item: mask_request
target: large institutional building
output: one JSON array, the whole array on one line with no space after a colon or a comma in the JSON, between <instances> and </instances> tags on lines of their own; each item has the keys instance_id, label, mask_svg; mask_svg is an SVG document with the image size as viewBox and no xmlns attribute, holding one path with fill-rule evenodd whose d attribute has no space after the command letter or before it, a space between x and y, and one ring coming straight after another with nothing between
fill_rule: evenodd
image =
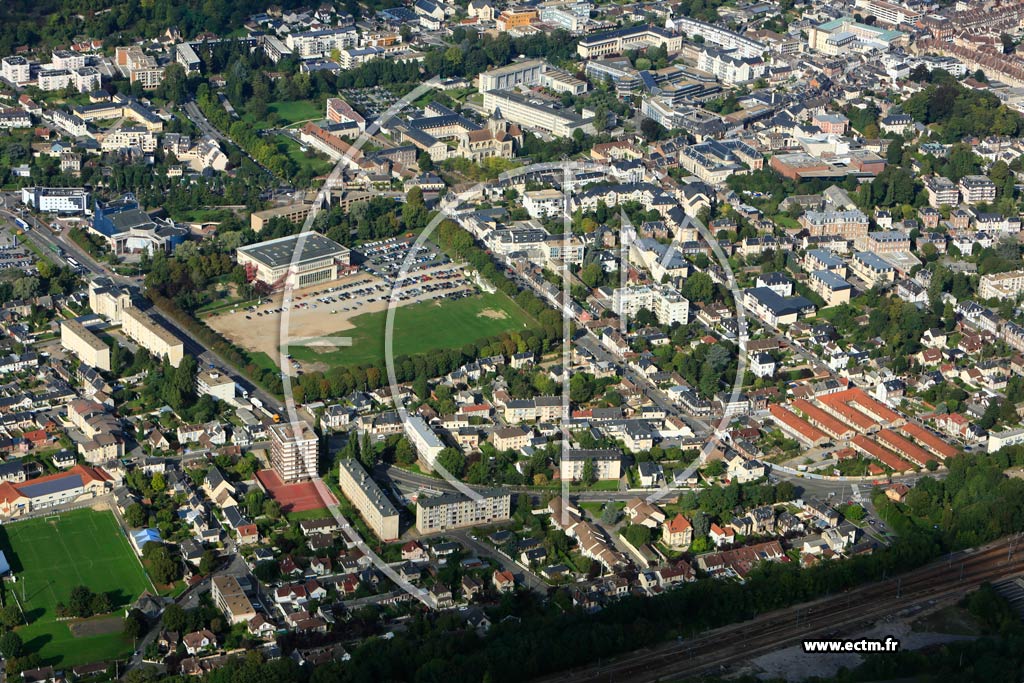
<instances>
[{"instance_id":1,"label":"large institutional building","mask_svg":"<svg viewBox=\"0 0 1024 683\"><path fill-rule=\"evenodd\" d=\"M459 493L448 493L433 497L421 497L416 504L417 530L423 534L489 524L510 519L511 496L508 491L495 489L488 491L480 491L481 498L477 500L470 499Z\"/></svg>"},{"instance_id":2,"label":"large institutional building","mask_svg":"<svg viewBox=\"0 0 1024 683\"><path fill-rule=\"evenodd\" d=\"M342 270L350 267L351 253L349 249L316 232L307 232L271 240L239 248L236 253L236 261L245 268L249 281L255 281L275 289L287 286L301 288L313 286L336 280Z\"/></svg>"},{"instance_id":3,"label":"large institutional building","mask_svg":"<svg viewBox=\"0 0 1024 683\"><path fill-rule=\"evenodd\" d=\"M399 512L376 482L372 479L360 463L353 459L342 459L339 465L339 483L342 493L356 508L373 533L383 541L391 541L399 538Z\"/></svg>"},{"instance_id":4,"label":"large institutional building","mask_svg":"<svg viewBox=\"0 0 1024 683\"><path fill-rule=\"evenodd\" d=\"M35 511L101 495L112 489L112 477L102 469L78 464L64 472L45 476L19 483L7 481L0 483L0 517L19 517Z\"/></svg>"},{"instance_id":5,"label":"large institutional building","mask_svg":"<svg viewBox=\"0 0 1024 683\"><path fill-rule=\"evenodd\" d=\"M318 463L319 443L317 435L306 422L296 422L287 424L277 424L270 427L271 446L270 451L270 461L272 466L284 482L290 482L310 479L318 474Z\"/></svg>"}]
</instances>

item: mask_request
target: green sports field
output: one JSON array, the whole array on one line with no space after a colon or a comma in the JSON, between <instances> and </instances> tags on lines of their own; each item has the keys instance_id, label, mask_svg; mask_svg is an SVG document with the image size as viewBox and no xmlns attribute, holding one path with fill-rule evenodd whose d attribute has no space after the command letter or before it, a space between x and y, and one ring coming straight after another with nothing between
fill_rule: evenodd
<instances>
[{"instance_id":1,"label":"green sports field","mask_svg":"<svg viewBox=\"0 0 1024 683\"><path fill-rule=\"evenodd\" d=\"M45 663L64 666L107 660L128 654L133 644L123 638L119 627L124 608L151 586L140 563L111 513L83 509L64 513L57 517L39 518L0 525L0 547L10 564L17 583L5 583L5 605L18 600L27 618L28 624L17 629L29 652L38 652ZM84 621L56 621L55 607L60 602L67 602L73 587L83 584L95 592L106 592L116 608L110 617L101 616Z\"/></svg>"},{"instance_id":2,"label":"green sports field","mask_svg":"<svg viewBox=\"0 0 1024 683\"><path fill-rule=\"evenodd\" d=\"M507 331L520 330L531 323L531 317L503 293L483 294L452 301L417 303L395 309L393 351L395 356L416 354L439 349L459 348L464 344ZM379 362L384 359L385 349L384 335L387 311L358 315L350 320L356 328L335 332L337 336L351 337L351 347L321 351L314 347L290 346L289 351L298 361L336 365L353 365Z\"/></svg>"}]
</instances>

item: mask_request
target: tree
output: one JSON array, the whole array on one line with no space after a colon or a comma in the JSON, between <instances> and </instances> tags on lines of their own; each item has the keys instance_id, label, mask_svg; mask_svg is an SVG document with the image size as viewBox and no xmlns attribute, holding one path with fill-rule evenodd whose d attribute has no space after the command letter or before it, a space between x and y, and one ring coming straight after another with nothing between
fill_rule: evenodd
<instances>
[{"instance_id":1,"label":"tree","mask_svg":"<svg viewBox=\"0 0 1024 683\"><path fill-rule=\"evenodd\" d=\"M664 127L661 124L654 120L649 118L644 118L641 122L640 127L640 131L644 138L649 142L657 140L662 136L665 131Z\"/></svg>"},{"instance_id":2,"label":"tree","mask_svg":"<svg viewBox=\"0 0 1024 683\"><path fill-rule=\"evenodd\" d=\"M163 492L166 487L165 479L163 473L159 472L155 472L152 477L150 484L151 489L156 492Z\"/></svg>"},{"instance_id":3,"label":"tree","mask_svg":"<svg viewBox=\"0 0 1024 683\"><path fill-rule=\"evenodd\" d=\"M587 459L584 463L582 469L580 480L582 484L589 486L593 484L597 481L597 472L592 459Z\"/></svg>"},{"instance_id":4,"label":"tree","mask_svg":"<svg viewBox=\"0 0 1024 683\"><path fill-rule=\"evenodd\" d=\"M651 531L649 527L642 525L630 524L624 531L622 535L634 548L638 548L649 543L651 539Z\"/></svg>"},{"instance_id":5,"label":"tree","mask_svg":"<svg viewBox=\"0 0 1024 683\"><path fill-rule=\"evenodd\" d=\"M465 457L459 449L449 447L443 449L437 457L436 462L450 474L455 477L460 477L465 473L466 463Z\"/></svg>"},{"instance_id":6,"label":"tree","mask_svg":"<svg viewBox=\"0 0 1024 683\"><path fill-rule=\"evenodd\" d=\"M601 521L605 524L612 525L618 522L621 515L620 512L616 506L610 503L606 503L601 512Z\"/></svg>"},{"instance_id":7,"label":"tree","mask_svg":"<svg viewBox=\"0 0 1024 683\"><path fill-rule=\"evenodd\" d=\"M863 507L857 504L849 504L844 507L842 511L844 517L853 522L858 522L863 520L865 516L865 511Z\"/></svg>"},{"instance_id":8,"label":"tree","mask_svg":"<svg viewBox=\"0 0 1024 683\"><path fill-rule=\"evenodd\" d=\"M186 630L188 622L188 616L183 608L175 602L166 607L162 615L162 619L164 628L169 631L175 631L181 633ZM271 562L268 564L275 564Z\"/></svg>"},{"instance_id":9,"label":"tree","mask_svg":"<svg viewBox=\"0 0 1024 683\"><path fill-rule=\"evenodd\" d=\"M92 605L93 593L88 587L80 585L72 588L67 608L69 613L74 616L81 617L87 617L92 615Z\"/></svg>"},{"instance_id":10,"label":"tree","mask_svg":"<svg viewBox=\"0 0 1024 683\"><path fill-rule=\"evenodd\" d=\"M698 272L689 276L684 280L681 292L684 297L691 301L703 302L707 302L711 301L715 290L714 283L706 273Z\"/></svg>"},{"instance_id":11,"label":"tree","mask_svg":"<svg viewBox=\"0 0 1024 683\"><path fill-rule=\"evenodd\" d=\"M180 576L178 565L171 556L170 551L164 545L148 542L144 548L144 556L147 561L150 573L155 583L163 585L171 584Z\"/></svg>"},{"instance_id":12,"label":"tree","mask_svg":"<svg viewBox=\"0 0 1024 683\"><path fill-rule=\"evenodd\" d=\"M199 565L199 572L204 575L209 575L215 570L219 562L218 554L212 550L205 550L201 557Z\"/></svg>"},{"instance_id":13,"label":"tree","mask_svg":"<svg viewBox=\"0 0 1024 683\"><path fill-rule=\"evenodd\" d=\"M123 632L126 638L134 640L139 638L146 632L146 622L145 617L139 609L131 609L125 617L123 624Z\"/></svg>"},{"instance_id":14,"label":"tree","mask_svg":"<svg viewBox=\"0 0 1024 683\"><path fill-rule=\"evenodd\" d=\"M125 522L130 526L134 528L142 528L146 523L147 519L144 507L138 503L132 503L125 509L124 516Z\"/></svg>"},{"instance_id":15,"label":"tree","mask_svg":"<svg viewBox=\"0 0 1024 683\"><path fill-rule=\"evenodd\" d=\"M0 609L0 627L7 629L12 629L24 622L19 609L14 604L9 604Z\"/></svg>"},{"instance_id":16,"label":"tree","mask_svg":"<svg viewBox=\"0 0 1024 683\"><path fill-rule=\"evenodd\" d=\"M9 631L0 636L0 651L6 659L10 660L21 656L24 651L24 646L21 638L15 631Z\"/></svg>"},{"instance_id":17,"label":"tree","mask_svg":"<svg viewBox=\"0 0 1024 683\"><path fill-rule=\"evenodd\" d=\"M272 520L276 520L280 518L281 514L281 506L276 500L268 500L264 502L263 509L263 514Z\"/></svg>"}]
</instances>

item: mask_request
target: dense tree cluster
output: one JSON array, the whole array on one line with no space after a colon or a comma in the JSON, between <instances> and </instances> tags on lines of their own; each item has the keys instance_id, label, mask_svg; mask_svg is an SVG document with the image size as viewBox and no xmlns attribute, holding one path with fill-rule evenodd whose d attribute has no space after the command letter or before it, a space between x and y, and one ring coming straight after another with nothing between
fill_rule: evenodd
<instances>
[{"instance_id":1,"label":"dense tree cluster","mask_svg":"<svg viewBox=\"0 0 1024 683\"><path fill-rule=\"evenodd\" d=\"M903 105L903 110L916 120L930 126L935 123L934 129L941 141L949 143L959 141L966 136L1007 135L1018 136L1024 128L1021 116L1007 107L992 92L969 89L961 85L943 71L936 70L930 73L932 84L910 97Z\"/></svg>"}]
</instances>

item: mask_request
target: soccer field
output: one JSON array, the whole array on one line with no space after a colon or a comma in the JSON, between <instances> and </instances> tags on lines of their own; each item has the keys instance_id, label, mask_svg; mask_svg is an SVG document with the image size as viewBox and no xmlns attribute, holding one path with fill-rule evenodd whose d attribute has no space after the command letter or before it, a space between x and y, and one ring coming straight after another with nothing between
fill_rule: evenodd
<instances>
[{"instance_id":1,"label":"soccer field","mask_svg":"<svg viewBox=\"0 0 1024 683\"><path fill-rule=\"evenodd\" d=\"M395 356L416 354L441 349L459 348L464 344L508 331L523 330L532 319L509 298L501 293L476 295L452 301L415 303L397 308L395 312L393 351ZM385 333L387 310L355 316L349 320L356 327L337 332L336 336L352 338L352 347L324 350L311 346L290 346L289 351L296 360L333 365L350 365L380 362L385 356Z\"/></svg>"},{"instance_id":2,"label":"soccer field","mask_svg":"<svg viewBox=\"0 0 1024 683\"><path fill-rule=\"evenodd\" d=\"M38 518L0 526L0 548L5 554L18 582L5 584L5 601L18 600L29 623L18 630L28 650L38 652L46 663L66 666L97 661L126 654L132 645L103 617L94 617L96 635L75 636L70 628L75 622L57 622L55 607L60 602L67 602L73 587L83 584L98 593L108 593L115 607L114 616L120 621L124 608L151 586L140 563L120 529L112 513L84 509L64 513L57 517Z\"/></svg>"}]
</instances>

